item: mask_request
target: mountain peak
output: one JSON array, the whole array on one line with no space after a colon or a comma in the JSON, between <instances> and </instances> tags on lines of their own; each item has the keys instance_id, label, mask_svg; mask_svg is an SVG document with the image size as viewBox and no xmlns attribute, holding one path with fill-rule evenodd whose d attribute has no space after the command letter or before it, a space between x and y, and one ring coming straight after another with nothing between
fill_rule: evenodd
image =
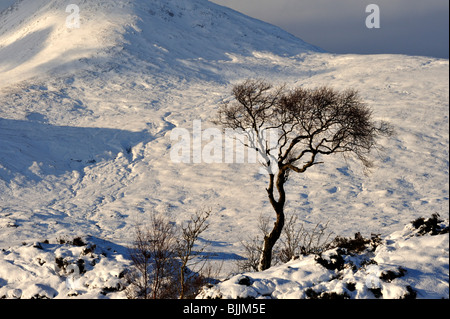
<instances>
[{"instance_id":1,"label":"mountain peak","mask_svg":"<svg viewBox=\"0 0 450 319\"><path fill-rule=\"evenodd\" d=\"M21 0L2 13L0 25L0 71L9 82L23 79L46 72L62 69L66 72L79 67L79 62L87 59L117 61L119 53L135 63L137 59L161 69L178 65L184 67L193 61L206 61L229 60L231 55L251 55L256 51L270 52L274 54L290 56L319 49L276 27L205 0L157 0L149 1L139 0L127 1L123 0L109 1L104 0L86 1L70 8L65 0ZM7 84L0 81L0 86Z\"/></svg>"}]
</instances>

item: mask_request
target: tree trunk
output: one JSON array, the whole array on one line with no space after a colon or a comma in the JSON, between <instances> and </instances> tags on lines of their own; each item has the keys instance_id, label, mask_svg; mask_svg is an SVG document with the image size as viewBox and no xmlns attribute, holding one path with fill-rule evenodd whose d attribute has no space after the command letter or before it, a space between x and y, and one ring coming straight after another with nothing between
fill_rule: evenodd
<instances>
[{"instance_id":1,"label":"tree trunk","mask_svg":"<svg viewBox=\"0 0 450 319\"><path fill-rule=\"evenodd\" d=\"M283 208L281 208L281 211L277 212L277 219L274 225L274 227L270 234L264 238L264 244L259 266L259 271L263 271L271 267L272 255L273 248L280 237L282 232L283 226L284 228L285 218Z\"/></svg>"},{"instance_id":2,"label":"tree trunk","mask_svg":"<svg viewBox=\"0 0 450 319\"><path fill-rule=\"evenodd\" d=\"M271 267L272 255L273 248L280 237L285 223L284 207L285 201L285 197L284 184L286 180L286 171L280 171L277 175L276 181L276 185L279 197L278 200L275 200L274 195L274 181L275 177L272 173L270 176L269 188L267 190L270 202L272 206L275 211L277 218L273 228L269 235L265 236L263 248L260 261L258 268L259 271L263 271Z\"/></svg>"}]
</instances>

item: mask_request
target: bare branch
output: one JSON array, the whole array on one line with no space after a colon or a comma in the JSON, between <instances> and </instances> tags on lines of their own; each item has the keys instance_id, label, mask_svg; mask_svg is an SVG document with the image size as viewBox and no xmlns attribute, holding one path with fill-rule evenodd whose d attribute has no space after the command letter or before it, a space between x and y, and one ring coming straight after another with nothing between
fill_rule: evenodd
<instances>
[{"instance_id":1,"label":"bare branch","mask_svg":"<svg viewBox=\"0 0 450 319\"><path fill-rule=\"evenodd\" d=\"M328 87L321 87L314 89L297 88L292 90L287 90L285 85L275 88L270 84L261 80L249 80L233 87L234 102L222 104L219 109L218 116L215 122L232 129L253 130L252 134L247 134L250 140L247 146L256 149L264 159L264 165L270 167L273 163L279 169L278 173L269 168L269 185L267 189L269 200L277 215L277 221L272 232L264 237L264 248L260 268L264 269L270 265L271 249L280 236L284 221L284 206L286 198L284 186L290 172L304 173L313 166L323 163L316 158L334 154L351 155L358 159L367 170L374 165L370 159L371 151L377 148L380 136L392 136L393 128L387 122L375 123L372 119L372 111L362 100L357 91L351 89L341 92ZM269 129L275 129L279 133L278 138L277 152L269 148L270 144L263 132ZM306 162L299 164L307 155L311 157ZM274 192L278 193L276 198Z\"/></svg>"}]
</instances>

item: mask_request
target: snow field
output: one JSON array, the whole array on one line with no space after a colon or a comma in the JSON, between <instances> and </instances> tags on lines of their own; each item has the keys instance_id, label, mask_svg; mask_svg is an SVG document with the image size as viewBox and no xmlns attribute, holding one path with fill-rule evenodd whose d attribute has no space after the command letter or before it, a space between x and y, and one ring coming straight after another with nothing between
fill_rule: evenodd
<instances>
[{"instance_id":1,"label":"snow field","mask_svg":"<svg viewBox=\"0 0 450 319\"><path fill-rule=\"evenodd\" d=\"M259 166L249 164L178 164L170 161L171 133L174 128L191 129L194 121L201 120L204 127L210 127L220 101L230 98L232 85L249 77L264 78L276 83L312 87L329 85L338 89L355 88L373 110L375 118L390 121L398 134L392 139L379 141L385 149L376 154L376 168L367 177L354 159L324 158L325 164L303 175L293 175L287 186L287 212L295 215L308 227L325 222L334 234L344 236L379 234L384 238L397 231L416 218L438 213L448 220L448 86L448 60L398 55L337 55L326 53L272 26L202 0L124 1L85 1L80 4L81 26L78 30L65 28L66 4L61 1L23 1L1 15L0 30L0 231L0 245L3 249L0 270L0 289L5 296L28 298L35 296L67 298L66 277L49 268L61 247L72 259L79 258L79 248L57 245L57 238L98 238L125 247L131 243L135 226L146 221L153 213L165 213L177 224L187 220L191 212L204 207L212 207L211 226L201 239L210 242L209 251L219 265L223 261L223 278L235 270L235 260L244 254L240 241L260 235L256 221L260 215L273 216L265 191L267 179L258 172ZM438 237L413 238L407 246L406 239L392 249L402 257L413 250L424 253L419 244L429 247L430 256L410 268L417 269L416 278L410 270L401 280L411 278L422 299L448 294L448 263L441 261L448 253L448 243ZM101 289L113 287L102 283L117 280L117 269L123 269L130 262L124 254L105 258L103 268L100 260L79 279L100 283L85 286L77 298L102 297ZM317 287L321 278L332 278L333 274L320 268L309 258L291 263L315 270L317 274L285 269L287 279L298 278L279 291L274 287L272 297L305 296L305 289ZM361 269L355 281L357 289L349 293L340 281L324 284L327 291L346 292L352 297L373 297L363 286L366 276ZM403 297L405 286L390 289L385 283L383 297ZM47 260L43 269L35 257L45 252ZM41 250L30 245L45 240L52 242ZM387 263L396 258L381 250L376 258L388 258ZM118 292L111 292L106 297L123 296ZM404 263L394 260L394 268ZM423 287L418 284L420 275L423 279Z\"/></svg>"}]
</instances>

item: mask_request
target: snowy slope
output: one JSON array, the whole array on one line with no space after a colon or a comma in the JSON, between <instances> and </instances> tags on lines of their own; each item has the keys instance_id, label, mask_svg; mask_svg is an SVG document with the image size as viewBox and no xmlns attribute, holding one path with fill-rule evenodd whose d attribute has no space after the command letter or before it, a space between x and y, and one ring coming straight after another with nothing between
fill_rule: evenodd
<instances>
[{"instance_id":1,"label":"snowy slope","mask_svg":"<svg viewBox=\"0 0 450 319\"><path fill-rule=\"evenodd\" d=\"M36 1L21 1L3 13L0 28L0 70L3 74L1 87L32 76L59 69L63 74L99 64L104 68L117 67L116 63L123 67L134 67L138 64L147 71L171 73L175 72L180 77L188 76L187 69L209 68L207 61L230 60L233 54L251 56L254 51L266 51L282 55L293 55L309 50L317 51L318 49L273 26L266 24L204 0L128 1L109 1L103 0L85 1L78 4L80 28L68 28L66 19L71 16L71 11L66 12L67 1L55 0L38 0Z\"/></svg>"},{"instance_id":2,"label":"snowy slope","mask_svg":"<svg viewBox=\"0 0 450 319\"><path fill-rule=\"evenodd\" d=\"M171 133L174 128L192 129L194 120L201 120L204 128L213 126L210 122L222 100L229 98L232 84L248 77L262 77L278 83L308 86L331 85L339 89L356 88L372 108L377 119L389 120L398 132L394 140L382 140L385 151L379 155L376 169L366 177L356 162L337 157L303 176L292 176L288 186L288 212L297 215L308 227L329 221L329 227L336 235L351 236L356 232L387 235L400 230L412 220L436 212L448 220L448 66L448 60L397 55L330 55L275 27L203 0L117 1L80 1L80 29L66 28L66 1L21 0L0 15L0 212L0 248L5 248L2 258L9 260L16 252L17 268L30 266L18 278L6 278L11 269L0 271L0 285L14 295L21 291L24 298L38 293L36 287L25 292L28 282L36 282L36 271L35 243L50 240L37 251L47 254L47 262L62 254L74 259L81 255L78 248L55 246L60 238L101 238L96 246L112 247L126 255L123 247L130 244L135 225L145 222L154 212L167 214L174 222L181 223L197 208L211 207L215 213L203 239L212 242L209 248L217 262L225 261L223 271L225 275L234 268L234 259L244 253L239 240L260 234L255 220L261 213L272 216L265 193L266 179L254 164L180 164L170 161ZM64 297L65 278L55 271L52 283L45 283L49 296ZM115 254L104 260L120 268L129 262L125 256ZM117 272L98 268L114 286ZM100 289L84 293L84 297L103 296ZM83 255L86 264L92 261Z\"/></svg>"}]
</instances>

